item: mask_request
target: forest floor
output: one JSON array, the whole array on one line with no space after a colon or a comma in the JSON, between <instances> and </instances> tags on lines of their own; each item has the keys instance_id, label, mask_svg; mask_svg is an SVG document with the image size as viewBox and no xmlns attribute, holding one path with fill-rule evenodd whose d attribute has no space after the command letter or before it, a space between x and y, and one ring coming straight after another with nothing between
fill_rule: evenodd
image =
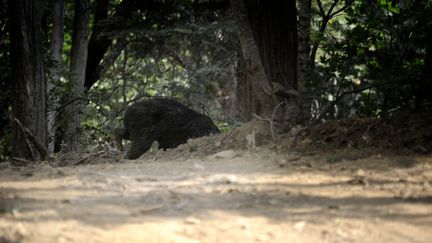
<instances>
[{"instance_id":1,"label":"forest floor","mask_svg":"<svg viewBox=\"0 0 432 243\"><path fill-rule=\"evenodd\" d=\"M230 133L193 140L170 151L150 151L138 160L128 161L107 153L95 153L75 158L63 156L54 161L23 166L10 162L0 163L0 242L248 242L429 242L432 237L432 157L427 143L413 144L409 150L371 146L362 147L358 142L372 143L374 126L380 134L386 126L376 121L357 121L321 127L319 140L316 135L317 131L309 133L300 128L288 135L278 136L275 142L267 142L273 136L265 122L252 123ZM420 141L431 135L423 130L414 138ZM348 124L354 124L360 131L354 137ZM400 139L392 138L396 145L402 145L409 135ZM340 142L346 146L330 147ZM320 147L326 142L326 150Z\"/></svg>"}]
</instances>

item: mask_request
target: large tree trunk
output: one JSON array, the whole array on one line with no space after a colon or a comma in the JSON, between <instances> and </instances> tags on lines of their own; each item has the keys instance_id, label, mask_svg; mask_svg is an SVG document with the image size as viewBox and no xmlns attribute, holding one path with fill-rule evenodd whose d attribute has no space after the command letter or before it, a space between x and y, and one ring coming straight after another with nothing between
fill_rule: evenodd
<instances>
[{"instance_id":1,"label":"large tree trunk","mask_svg":"<svg viewBox=\"0 0 432 243\"><path fill-rule=\"evenodd\" d=\"M259 0L246 0L246 5L248 12L248 18L259 50L259 54L264 67L265 72L269 81L278 83L287 89L297 89L297 29L296 8L295 1L275 0L271 1Z\"/></svg>"},{"instance_id":2,"label":"large tree trunk","mask_svg":"<svg viewBox=\"0 0 432 243\"><path fill-rule=\"evenodd\" d=\"M280 0L276 1L251 0L245 1L236 0L231 3L239 24L241 34L242 28L238 13L236 4L241 6L243 4L247 10L246 21L252 32L252 39L258 51L255 55L259 58L263 69L265 78L259 77L254 80L251 74L252 69L255 74L257 69L251 68L247 50L244 45L248 42L242 41L242 37L240 34L240 40L243 52L244 61L240 61L240 68L244 65L246 68L244 72L246 75L240 76L238 81L239 89L239 99L243 100L242 105L251 105L242 109L244 111L249 110L253 112L262 107L262 100L268 99L264 114L271 115L276 107L278 102L273 98L275 93L278 97L279 102L285 101L287 104L283 107L289 107L290 110L297 110L297 101L298 99L296 91L298 89L297 80L297 41L296 10L295 1L284 1ZM296 118L299 112L290 112L291 119ZM268 84L259 83L259 80L264 80ZM252 88L252 94L247 94ZM272 97L269 97L268 92L271 92ZM262 92L261 96L256 92ZM267 88L273 86L271 90ZM242 81L242 77L246 79Z\"/></svg>"},{"instance_id":3,"label":"large tree trunk","mask_svg":"<svg viewBox=\"0 0 432 243\"><path fill-rule=\"evenodd\" d=\"M75 0L75 12L73 28L73 33L70 70L71 74L70 79L70 85L72 89L72 97L68 97L75 101L68 105L66 117L67 117L65 134L66 144L65 151L79 151L80 147L80 139L82 134L81 130L82 112L84 105L82 98L84 91L85 74L88 50L89 14L89 0Z\"/></svg>"},{"instance_id":4,"label":"large tree trunk","mask_svg":"<svg viewBox=\"0 0 432 243\"><path fill-rule=\"evenodd\" d=\"M54 4L53 23L52 40L51 45L52 57L53 65L51 69L51 78L48 83L47 91L48 95L48 138L49 142L48 146L48 150L50 154L54 154L55 142L56 121L57 115L56 108L58 107L59 99L54 89L59 83L62 70L62 49L63 45L64 33L63 27L64 27L65 0L57 0Z\"/></svg>"},{"instance_id":5,"label":"large tree trunk","mask_svg":"<svg viewBox=\"0 0 432 243\"><path fill-rule=\"evenodd\" d=\"M0 55L2 58L0 61L0 110L3 114L7 111L10 106L12 102L10 95L10 91L12 90L10 80L10 73L6 70L9 70L9 60L10 62L9 53L10 55L9 44L9 37L8 33L9 29L7 26L9 22L9 17L6 8L5 10L6 3L4 0L0 0L0 24L3 28L0 28L0 39L3 41L0 41ZM6 138L6 134L9 134L9 126L10 122L7 116L3 115L0 115L0 143L10 141ZM0 150L0 160L10 153L8 146L2 146Z\"/></svg>"},{"instance_id":6,"label":"large tree trunk","mask_svg":"<svg viewBox=\"0 0 432 243\"><path fill-rule=\"evenodd\" d=\"M42 51L40 26L41 21L40 16L39 1L35 0L9 0L10 17L11 59L11 78L13 81L13 98L12 112L14 117L12 124L12 156L35 160L42 159L47 155L40 152L40 146L47 146L46 99L46 81L44 71Z\"/></svg>"},{"instance_id":7,"label":"large tree trunk","mask_svg":"<svg viewBox=\"0 0 432 243\"><path fill-rule=\"evenodd\" d=\"M254 108L253 112L263 116L271 116L272 112L276 105L276 100L273 94L273 89L267 78L259 53L258 47L253 34L250 23L249 23L247 11L244 0L231 0L231 4L239 30L239 37L242 53L245 74L248 81L251 85L254 98L256 106Z\"/></svg>"}]
</instances>

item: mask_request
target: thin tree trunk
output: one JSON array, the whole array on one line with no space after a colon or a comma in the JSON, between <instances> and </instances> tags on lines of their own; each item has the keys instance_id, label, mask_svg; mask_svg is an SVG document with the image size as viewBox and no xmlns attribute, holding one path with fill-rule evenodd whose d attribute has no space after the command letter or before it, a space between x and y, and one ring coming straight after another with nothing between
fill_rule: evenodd
<instances>
[{"instance_id":1,"label":"thin tree trunk","mask_svg":"<svg viewBox=\"0 0 432 243\"><path fill-rule=\"evenodd\" d=\"M231 0L231 4L239 30L239 38L243 55L246 75L252 86L253 93L257 103L256 112L259 115L270 117L276 105L276 100L273 94L272 86L270 84L265 73L260 57L259 52L248 18L246 6L244 0Z\"/></svg>"},{"instance_id":2,"label":"thin tree trunk","mask_svg":"<svg viewBox=\"0 0 432 243\"><path fill-rule=\"evenodd\" d=\"M248 76L245 71L246 65L245 61L241 52L240 52L238 56L237 65L237 71L236 78L237 76L236 89L236 101L238 104L238 111L240 119L245 122L250 120L253 118L253 114L256 110L256 100L253 94L252 86L248 79Z\"/></svg>"},{"instance_id":3,"label":"thin tree trunk","mask_svg":"<svg viewBox=\"0 0 432 243\"><path fill-rule=\"evenodd\" d=\"M58 107L59 101L59 97L55 94L54 90L60 81L61 74L62 68L62 51L64 36L64 26L65 0L58 0L54 3L53 24L52 39L51 46L53 65L51 69L51 78L48 83L47 87L48 99L48 118L47 116L48 124L48 150L50 154L54 154L55 142L56 121L57 115L56 108Z\"/></svg>"},{"instance_id":4,"label":"thin tree trunk","mask_svg":"<svg viewBox=\"0 0 432 243\"><path fill-rule=\"evenodd\" d=\"M311 0L299 0L299 10L298 33L298 89L302 96L301 106L302 114L305 120L309 120L311 116L310 108L311 106L310 101L311 100L307 97L309 93L307 88L310 81L311 76L310 55L311 48L310 47L310 39L311 17Z\"/></svg>"},{"instance_id":5,"label":"thin tree trunk","mask_svg":"<svg viewBox=\"0 0 432 243\"><path fill-rule=\"evenodd\" d=\"M420 96L418 100L422 103L418 105L418 107L423 108L424 108L424 102L432 102L432 98L430 98L430 92L432 88L432 35L432 31L428 36L427 40L428 40L424 62L423 81L422 86L421 84L422 90Z\"/></svg>"},{"instance_id":6,"label":"thin tree trunk","mask_svg":"<svg viewBox=\"0 0 432 243\"><path fill-rule=\"evenodd\" d=\"M332 18L338 14L346 10L354 1L355 0L346 0L344 5L338 9L336 10L335 8L337 4L341 1L339 0L333 0L333 3L332 3L327 11L323 8L323 5L321 0L316 0L319 8L319 15L320 15L322 19L319 27L318 34L319 38L315 38L317 39L312 43L312 47L310 57L310 70L313 71L315 67L315 60L318 49L321 42L320 38L323 36L326 29L327 25ZM372 0L371 5L373 2Z\"/></svg>"},{"instance_id":7,"label":"thin tree trunk","mask_svg":"<svg viewBox=\"0 0 432 243\"><path fill-rule=\"evenodd\" d=\"M13 80L13 98L12 111L13 115L12 130L12 156L36 160L43 159L44 155L40 153L32 139L36 139L38 144L46 147L47 143L46 96L46 82L44 70L43 61L41 38L39 1L35 0L10 0L9 4L11 43L11 80ZM32 136L31 140L28 136L30 132Z\"/></svg>"},{"instance_id":8,"label":"thin tree trunk","mask_svg":"<svg viewBox=\"0 0 432 243\"><path fill-rule=\"evenodd\" d=\"M80 151L80 139L82 134L81 130L82 112L84 105L81 98L84 93L85 72L87 60L88 48L89 20L89 0L75 0L75 12L73 28L73 34L71 56L71 63L70 70L71 74L70 78L70 82L72 90L72 98L76 100L68 106L67 112L66 129L65 133L66 137L66 144L65 151Z\"/></svg>"},{"instance_id":9,"label":"thin tree trunk","mask_svg":"<svg viewBox=\"0 0 432 243\"><path fill-rule=\"evenodd\" d=\"M298 35L298 81L299 91L303 93L307 91L306 87L308 82L310 78L310 39L311 17L311 0L300 0L299 7Z\"/></svg>"},{"instance_id":10,"label":"thin tree trunk","mask_svg":"<svg viewBox=\"0 0 432 243\"><path fill-rule=\"evenodd\" d=\"M101 61L104 57L105 53L111 45L112 39L105 31L109 32L107 25L108 12L109 0L97 0L95 6L94 23L91 36L89 42L88 52L89 56L87 62L86 71L86 75L85 88L88 89L99 79L101 72L101 67L99 67ZM128 0L126 1L122 1L121 5L127 4L124 2L131 2ZM116 16L118 15L118 11L116 11Z\"/></svg>"},{"instance_id":11,"label":"thin tree trunk","mask_svg":"<svg viewBox=\"0 0 432 243\"><path fill-rule=\"evenodd\" d=\"M109 68L113 65L122 52L126 47L128 43L128 41L126 37L121 37L116 39L116 43L111 47L109 52L105 55L102 61L98 66L97 69L94 74L97 75L97 79L95 80L99 80L100 77L107 72ZM152 48L147 48L150 49ZM86 78L87 80L87 75Z\"/></svg>"}]
</instances>

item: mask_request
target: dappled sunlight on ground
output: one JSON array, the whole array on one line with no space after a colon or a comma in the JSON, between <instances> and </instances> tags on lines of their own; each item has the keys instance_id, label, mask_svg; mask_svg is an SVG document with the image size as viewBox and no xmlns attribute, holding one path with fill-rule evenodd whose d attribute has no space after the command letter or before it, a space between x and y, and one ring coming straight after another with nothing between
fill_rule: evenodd
<instances>
[{"instance_id":1,"label":"dappled sunlight on ground","mask_svg":"<svg viewBox=\"0 0 432 243\"><path fill-rule=\"evenodd\" d=\"M304 242L318 241L322 242L347 241L362 242L366 239L371 242L427 242L432 236L430 229L432 221L432 159L426 156L411 157L369 154L362 158L348 159L337 152L317 155L295 156L263 149L258 152L237 151L235 156L223 157L213 157L167 161L152 160L122 161L116 164L102 163L71 167L52 167L45 165L25 167L8 167L1 170L0 189L0 206L1 210L0 231L3 240L31 242L218 242L254 241L283 242L295 241ZM359 151L338 151L345 155ZM405 160L411 160L408 167Z\"/></svg>"}]
</instances>

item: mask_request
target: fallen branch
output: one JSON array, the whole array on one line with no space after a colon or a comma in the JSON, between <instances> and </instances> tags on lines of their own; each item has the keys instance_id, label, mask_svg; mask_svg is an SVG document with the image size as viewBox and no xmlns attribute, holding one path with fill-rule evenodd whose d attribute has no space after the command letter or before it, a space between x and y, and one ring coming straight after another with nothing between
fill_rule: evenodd
<instances>
[{"instance_id":1,"label":"fallen branch","mask_svg":"<svg viewBox=\"0 0 432 243\"><path fill-rule=\"evenodd\" d=\"M105 151L100 151L98 152L89 154L86 156L72 163L72 166L74 166L82 164L87 160L93 157L96 157L100 155L105 153Z\"/></svg>"},{"instance_id":2,"label":"fallen branch","mask_svg":"<svg viewBox=\"0 0 432 243\"><path fill-rule=\"evenodd\" d=\"M28 128L23 126L21 122L14 116L12 114L12 120L17 123L20 128L23 132L24 135L26 139L26 142L30 149L32 153L32 156L35 161L36 157L34 153L34 152L29 143L29 140L35 147L41 156L41 159L44 160L46 159L48 155L48 151L47 149L32 132Z\"/></svg>"},{"instance_id":3,"label":"fallen branch","mask_svg":"<svg viewBox=\"0 0 432 243\"><path fill-rule=\"evenodd\" d=\"M43 145L42 144L36 136L27 128L25 128L26 133L30 140L35 146L41 156L41 159L44 160L46 159L48 155L48 151L46 147Z\"/></svg>"},{"instance_id":4,"label":"fallen branch","mask_svg":"<svg viewBox=\"0 0 432 243\"><path fill-rule=\"evenodd\" d=\"M25 164L26 165L31 164L35 161L28 160L23 158L16 157L12 157L11 160L14 162L18 162L20 166L21 165Z\"/></svg>"},{"instance_id":5,"label":"fallen branch","mask_svg":"<svg viewBox=\"0 0 432 243\"><path fill-rule=\"evenodd\" d=\"M36 156L32 146L27 135L25 127L21 124L21 123L15 116L11 115L10 118L11 120L17 124L21 131L25 139L26 144L28 148L29 149L33 160L36 160Z\"/></svg>"}]
</instances>

